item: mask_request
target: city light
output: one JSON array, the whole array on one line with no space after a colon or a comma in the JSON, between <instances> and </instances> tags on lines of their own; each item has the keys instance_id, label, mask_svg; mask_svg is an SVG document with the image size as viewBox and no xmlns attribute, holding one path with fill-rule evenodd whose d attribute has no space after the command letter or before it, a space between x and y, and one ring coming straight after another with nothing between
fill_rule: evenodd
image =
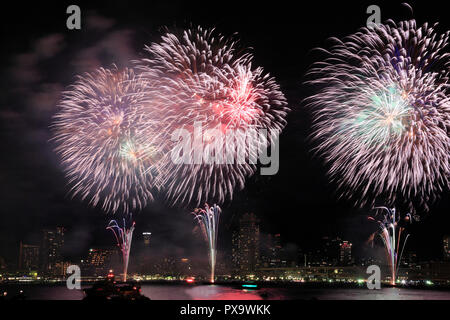
<instances>
[{"instance_id":1,"label":"city light","mask_svg":"<svg viewBox=\"0 0 450 320\"><path fill-rule=\"evenodd\" d=\"M186 282L189 283L194 283L195 281L195 279L191 277L190 277L186 279Z\"/></svg>"}]
</instances>

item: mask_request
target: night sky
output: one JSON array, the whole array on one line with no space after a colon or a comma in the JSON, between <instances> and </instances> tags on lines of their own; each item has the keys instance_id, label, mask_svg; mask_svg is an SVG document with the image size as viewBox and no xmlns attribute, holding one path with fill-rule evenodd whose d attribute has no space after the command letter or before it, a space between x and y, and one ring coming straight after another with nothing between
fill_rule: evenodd
<instances>
[{"instance_id":1,"label":"night sky","mask_svg":"<svg viewBox=\"0 0 450 320\"><path fill-rule=\"evenodd\" d=\"M0 254L10 265L17 261L19 241L38 244L42 228L62 225L68 228L65 253L68 259L76 260L83 256L90 246L111 244L113 239L105 227L111 217L68 195L68 187L51 142L49 126L62 90L74 81L76 75L102 66L109 67L114 63L119 67L132 65L130 61L142 57L144 45L157 41L165 28L183 28L193 26L214 27L225 36L237 32L242 47L251 47L256 63L276 78L287 98L292 111L288 117L288 124L281 137L280 170L276 176L256 176L248 179L245 190L235 192L233 201L224 204L218 246L229 248L230 236L240 214L253 211L261 220L262 233L281 233L283 241L306 249L312 247L324 235L337 235L354 243L357 254L370 256L370 250L363 245L375 228L366 218L370 208L356 209L350 201L338 200L334 185L328 181L323 161L312 154L313 143L308 138L311 133L311 114L301 101L311 93L302 83L308 67L320 57L312 48L329 46L327 39L333 36L342 37L356 31L367 23L367 5L378 4L381 8L381 21L391 18L396 21L412 18L410 13L398 0L385 3L377 1L342 1L326 4L320 1L312 1L302 8L301 1L248 2L238 1L206 1L195 4L186 2L122 1L89 2L73 1L41 2L31 4L14 2L2 11L1 22L0 83ZM170 208L158 200L136 215L136 240L143 231L152 231L152 245L159 253L192 256L205 253L203 243L194 231L195 224L188 208ZM421 220L411 227L409 249L418 252L423 259L436 258L440 255L442 235L450 233L449 218L450 205L448 188ZM441 2L427 0L425 4L411 2L417 23L440 21L439 33L448 30L448 13ZM82 30L66 29L66 7L77 3L82 9Z\"/></svg>"}]
</instances>

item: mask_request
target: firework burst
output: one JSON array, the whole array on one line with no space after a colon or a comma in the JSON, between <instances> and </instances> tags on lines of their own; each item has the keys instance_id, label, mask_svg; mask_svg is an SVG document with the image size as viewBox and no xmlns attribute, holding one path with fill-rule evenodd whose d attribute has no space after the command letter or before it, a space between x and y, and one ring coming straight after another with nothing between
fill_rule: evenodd
<instances>
[{"instance_id":1,"label":"firework burst","mask_svg":"<svg viewBox=\"0 0 450 320\"><path fill-rule=\"evenodd\" d=\"M256 152L267 145L270 140L258 139L255 148L246 144L246 135L249 130L265 129L272 133L267 136L272 137L282 130L286 123L285 118L287 111L286 100L274 79L264 72L262 68L252 68L252 55L238 50L235 40L224 37L212 30L204 30L200 27L177 34L169 32L163 36L161 43L155 43L145 48L150 57L139 62L138 67L145 78L158 79L159 92L165 101L160 106L164 110L168 138L176 129L184 129L193 134L195 123L202 123L204 130L201 138L193 144L191 150L194 155L199 149L201 153L211 147L215 142L225 147L225 138L219 142L218 135L234 132L234 144L241 147L247 158L253 157ZM235 188L242 189L246 178L254 173L257 167L252 163L208 163L174 164L167 151L166 162L168 174L164 182L170 203L185 204L192 202L196 205L206 202L222 203L227 199L231 199ZM208 136L205 132L213 129L219 134Z\"/></svg>"},{"instance_id":2,"label":"firework burst","mask_svg":"<svg viewBox=\"0 0 450 320\"><path fill-rule=\"evenodd\" d=\"M120 71L115 68L109 70L101 68L92 73L81 76L64 94L59 106L60 110L55 116L53 125L54 139L57 145L56 150L60 156L71 186L71 193L84 199L88 198L94 207L100 203L103 210L111 212L121 211L126 214L131 210L140 209L153 199L152 190L156 183L159 170L157 165L159 156L158 131L157 125L159 122L156 113L152 111L152 97L149 83L136 76L130 68Z\"/></svg>"},{"instance_id":3,"label":"firework burst","mask_svg":"<svg viewBox=\"0 0 450 320\"><path fill-rule=\"evenodd\" d=\"M314 110L314 130L313 137L318 143L317 151L330 165L329 174L337 183L342 195L355 201L361 206L375 203L377 197L392 205L399 200L411 208L421 206L425 211L432 200L448 186L450 167L450 103L448 93L450 55L444 51L448 46L449 32L440 35L435 32L436 25L431 26L426 23L418 27L415 20L404 21L397 24L390 20L373 28L366 28L341 40L334 38L335 43L329 51L323 50L328 57L324 61L316 63L310 71L311 80L307 82L321 88L319 92L309 98L308 103Z\"/></svg>"}]
</instances>

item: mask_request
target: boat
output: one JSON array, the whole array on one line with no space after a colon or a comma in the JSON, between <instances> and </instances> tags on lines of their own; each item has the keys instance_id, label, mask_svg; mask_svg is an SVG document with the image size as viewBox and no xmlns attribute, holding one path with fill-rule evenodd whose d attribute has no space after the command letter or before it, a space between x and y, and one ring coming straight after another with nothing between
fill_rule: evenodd
<instances>
[{"instance_id":1,"label":"boat","mask_svg":"<svg viewBox=\"0 0 450 320\"><path fill-rule=\"evenodd\" d=\"M101 280L96 282L92 287L84 290L85 296L83 300L125 300L146 301L151 300L147 297L141 293L141 287L138 283L133 281L123 282L116 282L113 274L109 273L106 279Z\"/></svg>"}]
</instances>

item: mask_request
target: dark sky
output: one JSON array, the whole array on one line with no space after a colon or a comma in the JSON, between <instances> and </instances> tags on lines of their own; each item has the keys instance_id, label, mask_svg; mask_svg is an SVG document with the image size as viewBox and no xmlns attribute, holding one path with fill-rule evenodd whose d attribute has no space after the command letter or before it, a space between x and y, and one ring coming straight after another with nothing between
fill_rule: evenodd
<instances>
[{"instance_id":1,"label":"dark sky","mask_svg":"<svg viewBox=\"0 0 450 320\"><path fill-rule=\"evenodd\" d=\"M313 0L303 7L301 1L248 2L240 1L171 2L129 1L82 2L78 1L40 1L25 6L17 1L2 11L1 24L0 81L0 256L13 263L16 259L19 241L38 242L41 228L59 225L67 226L67 255L75 259L84 254L89 246L111 243L112 237L104 228L110 217L80 201L69 197L65 177L49 142L50 134L48 127L61 91L74 80L75 75L101 66L108 67L113 63L120 67L130 65L129 61L141 57L144 44L158 40L163 27L188 27L192 25L215 27L224 35L239 34L242 46L253 48L255 62L277 79L293 111L289 114L287 126L281 137L280 170L276 176L255 176L248 180L245 190L236 193L233 202L224 204L219 245L228 248L230 233L240 214L251 211L260 217L263 232L281 233L283 240L307 248L323 235L339 235L355 243L357 250L364 253L363 242L374 228L366 220L368 209L355 209L351 202L337 200L335 186L327 181L324 164L309 151L313 146L309 141L311 115L301 102L310 92L302 84L306 70L318 58L311 48L328 46L326 39L332 36L343 37L365 25L367 18L366 9L369 4L380 4L382 20L391 18L397 21L410 18L411 14L399 2L359 1L337 1L329 4ZM137 215L137 234L147 230L152 232L155 246L160 247L162 253L174 253L178 255L194 255L203 250L198 237L193 235L194 223L188 209L170 209L158 200ZM442 235L450 232L448 189L424 218L413 226L410 246L425 258L439 256ZM421 3L411 2L417 23L440 21L440 32L448 30L448 13L438 0ZM77 3L82 9L82 31L69 31L66 27L66 7Z\"/></svg>"}]
</instances>

